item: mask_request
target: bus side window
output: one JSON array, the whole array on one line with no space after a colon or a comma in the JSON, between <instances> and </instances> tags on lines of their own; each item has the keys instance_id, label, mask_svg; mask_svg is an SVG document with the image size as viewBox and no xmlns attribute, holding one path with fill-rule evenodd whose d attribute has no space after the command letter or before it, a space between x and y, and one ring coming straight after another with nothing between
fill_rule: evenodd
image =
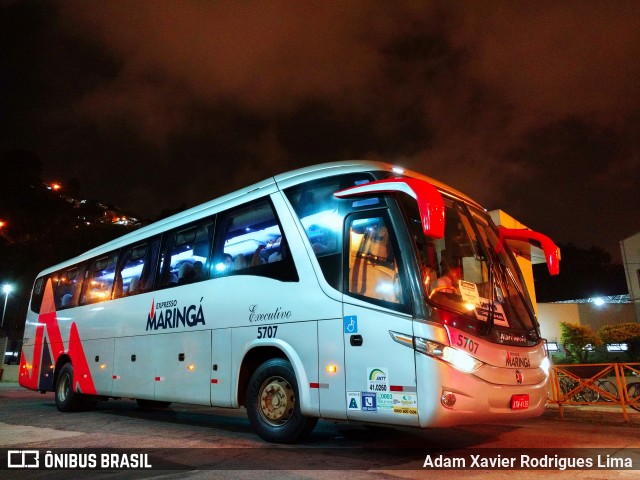
<instances>
[{"instance_id":1,"label":"bus side window","mask_svg":"<svg viewBox=\"0 0 640 480\"><path fill-rule=\"evenodd\" d=\"M39 313L44 293L44 288L46 284L47 278L49 277L46 276L37 278L35 282L33 287L30 305L31 310L35 313Z\"/></svg>"},{"instance_id":2,"label":"bus side window","mask_svg":"<svg viewBox=\"0 0 640 480\"><path fill-rule=\"evenodd\" d=\"M142 293L150 291L153 289L155 275L156 273L156 267L160 246L160 237L153 238L147 243L146 256L143 269L139 281L138 293Z\"/></svg>"},{"instance_id":3,"label":"bus side window","mask_svg":"<svg viewBox=\"0 0 640 480\"><path fill-rule=\"evenodd\" d=\"M208 267L215 222L209 218L206 222L184 228L171 232L165 236L160 257L158 288L163 288L196 282L208 279Z\"/></svg>"},{"instance_id":4,"label":"bus side window","mask_svg":"<svg viewBox=\"0 0 640 480\"><path fill-rule=\"evenodd\" d=\"M268 199L263 199L221 215L220 227L216 242L216 254L214 258L213 274L217 277L231 275L252 275L268 277L283 281L298 281L298 277L294 262L283 232L271 204Z\"/></svg>"},{"instance_id":5,"label":"bus side window","mask_svg":"<svg viewBox=\"0 0 640 480\"><path fill-rule=\"evenodd\" d=\"M298 217L304 229L312 249L317 259L326 281L335 289L342 291L342 231L344 217L348 211L380 203L377 198L340 200L334 196L335 191L369 182L374 178L368 173L359 173L332 177L302 184L285 190L286 195Z\"/></svg>"},{"instance_id":6,"label":"bus side window","mask_svg":"<svg viewBox=\"0 0 640 480\"><path fill-rule=\"evenodd\" d=\"M152 285L148 278L155 270L155 261L157 254L159 239L155 239L144 243L135 245L128 247L123 250L115 278L114 298L125 296L129 296L148 291L148 285Z\"/></svg>"},{"instance_id":7,"label":"bus side window","mask_svg":"<svg viewBox=\"0 0 640 480\"><path fill-rule=\"evenodd\" d=\"M54 284L54 296L56 310L73 307L78 305L83 283L84 274L85 268L84 263L57 273L56 277L58 278L57 284Z\"/></svg>"},{"instance_id":8,"label":"bus side window","mask_svg":"<svg viewBox=\"0 0 640 480\"><path fill-rule=\"evenodd\" d=\"M85 275L85 284L83 297L81 303L85 304L98 302L110 299L113 287L118 256L115 252L94 260L90 263L90 267Z\"/></svg>"},{"instance_id":9,"label":"bus side window","mask_svg":"<svg viewBox=\"0 0 640 480\"><path fill-rule=\"evenodd\" d=\"M408 306L403 292L397 247L392 238L391 226L384 216L355 215L348 216L347 223L347 237L345 241L347 249L345 256L347 273L346 278L346 290L349 294L360 297L364 297L368 300L386 307L407 312Z\"/></svg>"}]
</instances>

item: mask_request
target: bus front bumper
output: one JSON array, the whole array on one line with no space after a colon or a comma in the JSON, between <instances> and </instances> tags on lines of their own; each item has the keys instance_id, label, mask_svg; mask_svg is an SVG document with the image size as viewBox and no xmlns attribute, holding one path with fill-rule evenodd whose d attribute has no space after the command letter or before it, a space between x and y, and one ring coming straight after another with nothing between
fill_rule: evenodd
<instances>
[{"instance_id":1,"label":"bus front bumper","mask_svg":"<svg viewBox=\"0 0 640 480\"><path fill-rule=\"evenodd\" d=\"M416 371L418 378L418 411L420 427L446 427L458 425L521 420L540 416L544 411L548 397L548 378L538 384L506 385L491 384L470 373L465 373L444 362L416 352Z\"/></svg>"}]
</instances>

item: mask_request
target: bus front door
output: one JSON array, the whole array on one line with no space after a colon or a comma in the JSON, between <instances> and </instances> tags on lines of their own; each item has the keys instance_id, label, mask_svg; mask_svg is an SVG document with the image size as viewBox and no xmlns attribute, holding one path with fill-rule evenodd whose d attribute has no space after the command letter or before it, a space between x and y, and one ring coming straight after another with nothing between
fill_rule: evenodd
<instances>
[{"instance_id":1,"label":"bus front door","mask_svg":"<svg viewBox=\"0 0 640 480\"><path fill-rule=\"evenodd\" d=\"M345 358L347 418L355 420L406 425L418 425L416 376L414 350L395 341L389 332L400 332L411 336L413 331L412 315L402 312L407 310L408 295L403 295L399 280L402 271L399 267L399 253L386 210L377 210L353 214L347 217L345 242L347 249L348 275L343 307L343 335Z\"/></svg>"},{"instance_id":2,"label":"bus front door","mask_svg":"<svg viewBox=\"0 0 640 480\"><path fill-rule=\"evenodd\" d=\"M344 338L346 381L347 417L354 420L418 426L417 404L417 393L413 350L394 341L388 331L411 332L412 322L411 318L391 315L387 312L345 304L344 309Z\"/></svg>"}]
</instances>

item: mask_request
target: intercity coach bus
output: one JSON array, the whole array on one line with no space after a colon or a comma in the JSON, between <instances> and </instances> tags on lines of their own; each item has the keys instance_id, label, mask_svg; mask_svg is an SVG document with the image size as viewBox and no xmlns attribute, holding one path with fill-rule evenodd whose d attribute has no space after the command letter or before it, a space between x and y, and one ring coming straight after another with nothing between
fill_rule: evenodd
<instances>
[{"instance_id":1,"label":"intercity coach bus","mask_svg":"<svg viewBox=\"0 0 640 480\"><path fill-rule=\"evenodd\" d=\"M165 408L172 402L236 408L244 406L254 431L266 441L292 444L310 432L319 418L421 427L438 427L540 416L546 403L549 365L529 294L510 245L530 243L543 249L551 275L558 273L558 249L548 237L530 230L511 230L496 227L484 209L465 195L426 176L378 162L350 161L324 164L285 173L161 220L41 272L35 280L26 321L19 375L20 385L41 392L54 391L57 408L63 412L92 408L98 400L134 398L142 408Z\"/></svg>"}]
</instances>

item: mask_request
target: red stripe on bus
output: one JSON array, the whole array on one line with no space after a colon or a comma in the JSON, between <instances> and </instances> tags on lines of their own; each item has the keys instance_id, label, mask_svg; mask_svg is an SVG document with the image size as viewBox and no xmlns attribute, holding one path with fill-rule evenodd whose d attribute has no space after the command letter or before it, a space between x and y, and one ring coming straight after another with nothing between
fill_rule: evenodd
<instances>
[{"instance_id":1,"label":"red stripe on bus","mask_svg":"<svg viewBox=\"0 0 640 480\"><path fill-rule=\"evenodd\" d=\"M310 383L310 388L319 388L320 386L320 384L318 383Z\"/></svg>"},{"instance_id":2,"label":"red stripe on bus","mask_svg":"<svg viewBox=\"0 0 640 480\"><path fill-rule=\"evenodd\" d=\"M388 388L390 388L390 391L402 392L403 390L403 386L392 385Z\"/></svg>"},{"instance_id":3,"label":"red stripe on bus","mask_svg":"<svg viewBox=\"0 0 640 480\"><path fill-rule=\"evenodd\" d=\"M40 385L41 370L47 366L41 365L44 355L43 350L45 346L45 331L51 351L51 356L55 363L64 352L64 345L57 317L52 282L49 277L44 290L35 335L35 340L32 363L28 364L23 351L21 354L19 384L36 391ZM75 321L70 325L70 331L67 354L71 357L75 372L75 382L73 386L73 391L81 391L87 394L97 394L89 369L81 339Z\"/></svg>"},{"instance_id":4,"label":"red stripe on bus","mask_svg":"<svg viewBox=\"0 0 640 480\"><path fill-rule=\"evenodd\" d=\"M211 379L211 383L213 384L217 384L218 383L218 379Z\"/></svg>"}]
</instances>

